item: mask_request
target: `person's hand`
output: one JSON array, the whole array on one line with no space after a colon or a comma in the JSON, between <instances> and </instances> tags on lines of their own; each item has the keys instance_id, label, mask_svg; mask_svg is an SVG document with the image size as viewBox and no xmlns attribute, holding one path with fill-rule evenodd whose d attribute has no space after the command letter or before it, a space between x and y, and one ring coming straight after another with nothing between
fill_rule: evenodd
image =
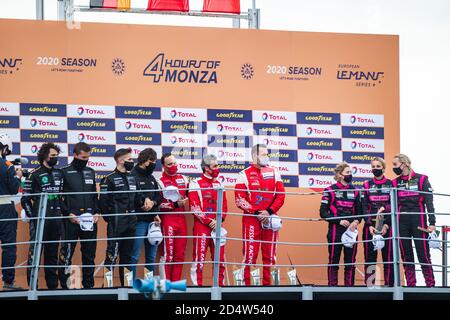
<instances>
[{"instance_id":1,"label":"person's hand","mask_svg":"<svg viewBox=\"0 0 450 320\"><path fill-rule=\"evenodd\" d=\"M93 219L95 225L98 221L100 217L100 214L94 214Z\"/></svg>"},{"instance_id":2,"label":"person's hand","mask_svg":"<svg viewBox=\"0 0 450 320\"><path fill-rule=\"evenodd\" d=\"M350 226L350 222L347 220L341 220L340 223L341 226L348 228Z\"/></svg>"},{"instance_id":3,"label":"person's hand","mask_svg":"<svg viewBox=\"0 0 450 320\"><path fill-rule=\"evenodd\" d=\"M16 168L15 173L16 171L16 175L20 180L23 176L23 170L20 168Z\"/></svg>"},{"instance_id":4,"label":"person's hand","mask_svg":"<svg viewBox=\"0 0 450 320\"><path fill-rule=\"evenodd\" d=\"M154 222L158 224L161 224L161 217L160 219L159 215L156 215L154 219Z\"/></svg>"},{"instance_id":5,"label":"person's hand","mask_svg":"<svg viewBox=\"0 0 450 320\"><path fill-rule=\"evenodd\" d=\"M71 223L77 224L81 224L80 223L79 219L75 214L71 213L70 212L69 217L72 217L69 219Z\"/></svg>"},{"instance_id":6,"label":"person's hand","mask_svg":"<svg viewBox=\"0 0 450 320\"><path fill-rule=\"evenodd\" d=\"M370 226L369 229L370 234L373 236L376 232L377 230L372 226Z\"/></svg>"},{"instance_id":7,"label":"person's hand","mask_svg":"<svg viewBox=\"0 0 450 320\"><path fill-rule=\"evenodd\" d=\"M383 237L385 234L387 234L388 230L389 230L389 226L386 224L384 224L382 229L382 233L381 233Z\"/></svg>"},{"instance_id":8,"label":"person's hand","mask_svg":"<svg viewBox=\"0 0 450 320\"><path fill-rule=\"evenodd\" d=\"M262 210L258 215L258 219L264 224L266 224L268 221L270 215L267 210Z\"/></svg>"},{"instance_id":9,"label":"person's hand","mask_svg":"<svg viewBox=\"0 0 450 320\"><path fill-rule=\"evenodd\" d=\"M352 231L355 231L357 229L359 222L356 220L355 220L349 225L351 226L349 226Z\"/></svg>"},{"instance_id":10,"label":"person's hand","mask_svg":"<svg viewBox=\"0 0 450 320\"><path fill-rule=\"evenodd\" d=\"M429 227L428 225L428 231L431 233L436 231L436 227L434 225L430 225Z\"/></svg>"},{"instance_id":11,"label":"person's hand","mask_svg":"<svg viewBox=\"0 0 450 320\"><path fill-rule=\"evenodd\" d=\"M182 199L181 199L177 201L179 207L183 207L185 206L186 198Z\"/></svg>"},{"instance_id":12,"label":"person's hand","mask_svg":"<svg viewBox=\"0 0 450 320\"><path fill-rule=\"evenodd\" d=\"M154 204L154 202L148 198L147 197L144 201L144 204L141 208L145 211L149 211L153 208Z\"/></svg>"},{"instance_id":13,"label":"person's hand","mask_svg":"<svg viewBox=\"0 0 450 320\"><path fill-rule=\"evenodd\" d=\"M212 219L212 220L209 224L208 226L213 230L216 228L216 224L217 224L216 220Z\"/></svg>"}]
</instances>

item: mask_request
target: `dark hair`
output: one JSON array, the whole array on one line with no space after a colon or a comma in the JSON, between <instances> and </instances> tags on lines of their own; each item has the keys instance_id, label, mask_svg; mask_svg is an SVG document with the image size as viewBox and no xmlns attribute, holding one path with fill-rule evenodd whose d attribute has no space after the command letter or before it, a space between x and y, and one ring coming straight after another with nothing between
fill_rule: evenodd
<instances>
[{"instance_id":1,"label":"dark hair","mask_svg":"<svg viewBox=\"0 0 450 320\"><path fill-rule=\"evenodd\" d=\"M57 151L58 153L58 155L61 151L60 147L52 142L43 143L37 154L37 158L40 164L42 165L44 161L48 158L50 151L50 149L53 149Z\"/></svg>"},{"instance_id":2,"label":"dark hair","mask_svg":"<svg viewBox=\"0 0 450 320\"><path fill-rule=\"evenodd\" d=\"M149 160L153 161L156 160L157 156L156 152L154 149L150 148L146 148L140 152L137 159L138 163L138 164L142 164Z\"/></svg>"},{"instance_id":3,"label":"dark hair","mask_svg":"<svg viewBox=\"0 0 450 320\"><path fill-rule=\"evenodd\" d=\"M87 143L83 142L79 142L74 146L73 151L73 153L78 155L79 154L82 152L90 152L91 150L91 148Z\"/></svg>"},{"instance_id":4,"label":"dark hair","mask_svg":"<svg viewBox=\"0 0 450 320\"><path fill-rule=\"evenodd\" d=\"M173 155L170 153L166 153L162 155L161 160L161 165L164 166L165 164L165 159Z\"/></svg>"},{"instance_id":5,"label":"dark hair","mask_svg":"<svg viewBox=\"0 0 450 320\"><path fill-rule=\"evenodd\" d=\"M252 155L259 155L260 148L261 149L266 149L268 148L266 144L257 144L253 146L251 152Z\"/></svg>"},{"instance_id":6,"label":"dark hair","mask_svg":"<svg viewBox=\"0 0 450 320\"><path fill-rule=\"evenodd\" d=\"M114 159L117 163L118 158L122 157L123 156L131 153L132 151L132 149L130 148L120 148L122 149L118 149L115 153L114 155Z\"/></svg>"}]
</instances>

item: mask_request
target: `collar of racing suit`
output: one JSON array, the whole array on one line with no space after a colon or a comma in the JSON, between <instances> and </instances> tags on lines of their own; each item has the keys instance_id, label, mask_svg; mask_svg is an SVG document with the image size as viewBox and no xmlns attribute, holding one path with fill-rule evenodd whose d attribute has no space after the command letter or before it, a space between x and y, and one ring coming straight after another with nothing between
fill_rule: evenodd
<instances>
[{"instance_id":1,"label":"collar of racing suit","mask_svg":"<svg viewBox=\"0 0 450 320\"><path fill-rule=\"evenodd\" d=\"M351 185L351 184L346 185L346 186L341 183L342 182L337 182L336 185L337 185L339 189L349 189Z\"/></svg>"},{"instance_id":2,"label":"collar of racing suit","mask_svg":"<svg viewBox=\"0 0 450 320\"><path fill-rule=\"evenodd\" d=\"M140 174L144 176L150 176L147 172L147 170L143 169L138 165L137 164L134 168L135 171Z\"/></svg>"},{"instance_id":3,"label":"collar of racing suit","mask_svg":"<svg viewBox=\"0 0 450 320\"><path fill-rule=\"evenodd\" d=\"M210 182L213 182L215 179L209 176L204 173L203 173L202 177Z\"/></svg>"},{"instance_id":4,"label":"collar of racing suit","mask_svg":"<svg viewBox=\"0 0 450 320\"><path fill-rule=\"evenodd\" d=\"M403 174L402 177L401 175L402 180L406 181L409 180L409 175L404 176ZM416 176L416 174L412 169L411 171L411 176L410 174L411 178L412 178Z\"/></svg>"},{"instance_id":5,"label":"collar of racing suit","mask_svg":"<svg viewBox=\"0 0 450 320\"><path fill-rule=\"evenodd\" d=\"M163 170L162 176L172 181L173 181L180 175L177 173L173 175L170 175L168 174L164 171Z\"/></svg>"},{"instance_id":6,"label":"collar of racing suit","mask_svg":"<svg viewBox=\"0 0 450 320\"><path fill-rule=\"evenodd\" d=\"M386 183L387 179L384 175L383 175L382 179L378 179L380 180L373 178L373 182L377 185L380 185Z\"/></svg>"},{"instance_id":7,"label":"collar of racing suit","mask_svg":"<svg viewBox=\"0 0 450 320\"><path fill-rule=\"evenodd\" d=\"M261 171L261 167L260 169L256 164L252 164L253 169L258 170L256 171Z\"/></svg>"},{"instance_id":8,"label":"collar of racing suit","mask_svg":"<svg viewBox=\"0 0 450 320\"><path fill-rule=\"evenodd\" d=\"M41 168L45 171L49 173L51 173L52 172L54 168L48 168L44 165L42 165Z\"/></svg>"},{"instance_id":9,"label":"collar of racing suit","mask_svg":"<svg viewBox=\"0 0 450 320\"><path fill-rule=\"evenodd\" d=\"M127 175L127 172L121 172L121 171L117 169L117 166L114 171L115 173L125 176Z\"/></svg>"}]
</instances>

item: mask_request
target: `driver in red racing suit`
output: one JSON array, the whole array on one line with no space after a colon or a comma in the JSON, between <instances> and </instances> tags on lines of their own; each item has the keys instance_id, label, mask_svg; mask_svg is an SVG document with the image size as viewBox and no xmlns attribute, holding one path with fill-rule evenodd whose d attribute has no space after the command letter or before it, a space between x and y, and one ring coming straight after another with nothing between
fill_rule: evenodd
<instances>
[{"instance_id":1,"label":"driver in red racing suit","mask_svg":"<svg viewBox=\"0 0 450 320\"><path fill-rule=\"evenodd\" d=\"M276 263L276 252L278 232L271 229L263 229L260 223L265 223L271 215L276 215L284 203L285 198L283 182L277 169L268 165L269 159L267 146L263 144L257 144L252 149L252 154L253 164L249 167L239 173L238 181L235 187L235 201L237 206L244 211L243 221L243 251L245 267L244 268L244 281L246 286L250 285L250 265L255 264L259 251L260 243L253 240L268 242L261 243L261 247L263 263L263 285L270 285L271 281L270 267Z\"/></svg>"}]
</instances>

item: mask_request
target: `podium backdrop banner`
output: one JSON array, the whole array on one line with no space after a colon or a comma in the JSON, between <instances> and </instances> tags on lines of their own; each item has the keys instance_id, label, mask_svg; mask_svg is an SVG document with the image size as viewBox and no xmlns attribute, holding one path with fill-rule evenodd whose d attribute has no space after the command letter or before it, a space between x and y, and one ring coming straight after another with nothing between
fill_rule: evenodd
<instances>
[{"instance_id":1,"label":"podium backdrop banner","mask_svg":"<svg viewBox=\"0 0 450 320\"><path fill-rule=\"evenodd\" d=\"M14 142L12 157L19 155L30 158L29 168L36 166L36 153L42 142L53 141L63 147L59 165L68 164L73 144L83 140L94 147L89 165L98 171L99 179L114 168L113 154L117 147L131 147L135 156L146 147L152 146L158 153L172 152L177 156L181 172L192 177L199 176L201 156L206 153L216 153L222 166L220 180L227 186L234 186L238 172L251 163L250 149L256 142L269 145L271 163L279 169L286 186L298 191L320 190L333 182L333 167L343 159L351 164L357 186L371 176L370 161L374 156L383 156L389 161L399 150L399 36L273 31L83 23L76 28L61 22L14 20L0 20L1 47L0 56L0 129L10 134ZM307 198L289 197L281 215L318 217L319 195ZM281 239L295 235L295 225L282 231ZM324 236L312 236L313 231L304 228L305 234L323 242ZM308 269L312 278L327 275ZM240 249L236 248L229 256L238 259ZM321 223L318 234L325 234L325 223ZM326 262L326 248L324 246L322 262ZM233 201L232 192L228 192L229 202Z\"/></svg>"}]
</instances>

